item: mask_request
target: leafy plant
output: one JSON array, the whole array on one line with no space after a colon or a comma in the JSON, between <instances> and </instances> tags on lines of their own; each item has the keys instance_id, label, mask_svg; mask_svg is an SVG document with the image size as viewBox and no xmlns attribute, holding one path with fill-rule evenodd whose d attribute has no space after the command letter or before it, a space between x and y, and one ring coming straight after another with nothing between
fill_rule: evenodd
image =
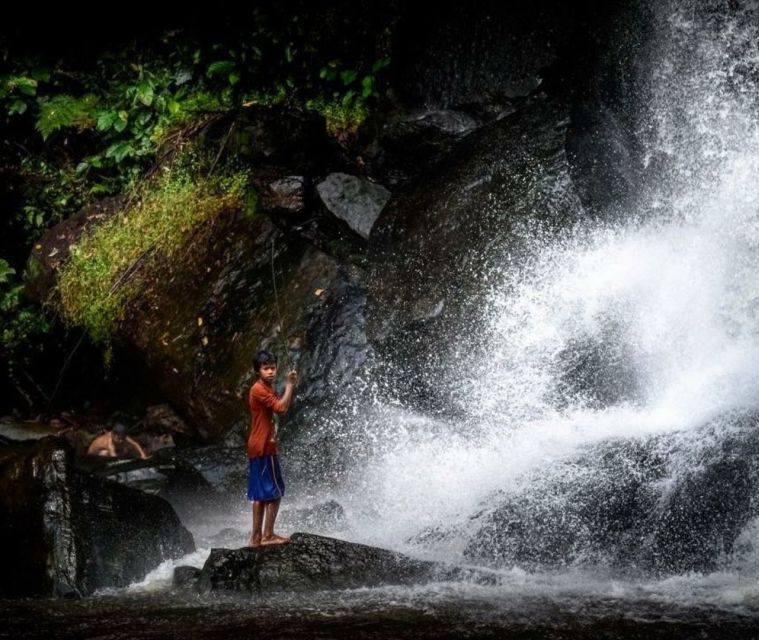
<instances>
[{"instance_id":1,"label":"leafy plant","mask_svg":"<svg viewBox=\"0 0 759 640\"><path fill-rule=\"evenodd\" d=\"M0 351L6 364L12 366L24 363L26 350L34 345L36 337L48 330L48 323L38 309L27 302L23 295L24 285L16 278L16 272L5 259L0 259Z\"/></svg>"}]
</instances>

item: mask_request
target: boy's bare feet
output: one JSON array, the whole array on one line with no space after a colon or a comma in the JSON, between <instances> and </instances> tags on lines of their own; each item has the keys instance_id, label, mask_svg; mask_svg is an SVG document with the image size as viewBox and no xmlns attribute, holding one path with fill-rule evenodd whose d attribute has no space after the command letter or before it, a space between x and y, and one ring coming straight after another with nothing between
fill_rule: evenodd
<instances>
[{"instance_id":1,"label":"boy's bare feet","mask_svg":"<svg viewBox=\"0 0 759 640\"><path fill-rule=\"evenodd\" d=\"M262 541L260 536L251 536L250 541L249 539L248 547L253 548L259 547L262 545Z\"/></svg>"},{"instance_id":2,"label":"boy's bare feet","mask_svg":"<svg viewBox=\"0 0 759 640\"><path fill-rule=\"evenodd\" d=\"M261 545L265 545L284 544L289 542L289 538L281 536L274 534L270 536L264 536L261 541Z\"/></svg>"}]
</instances>

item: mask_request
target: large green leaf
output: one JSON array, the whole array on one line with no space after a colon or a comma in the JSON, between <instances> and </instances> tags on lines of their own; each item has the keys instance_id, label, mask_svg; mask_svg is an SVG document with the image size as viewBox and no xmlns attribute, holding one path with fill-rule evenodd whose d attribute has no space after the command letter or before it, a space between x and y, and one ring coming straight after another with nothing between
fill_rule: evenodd
<instances>
[{"instance_id":1,"label":"large green leaf","mask_svg":"<svg viewBox=\"0 0 759 640\"><path fill-rule=\"evenodd\" d=\"M358 72L354 70L345 70L340 73L340 78L344 86L348 86L355 80L358 75Z\"/></svg>"},{"instance_id":2,"label":"large green leaf","mask_svg":"<svg viewBox=\"0 0 759 640\"><path fill-rule=\"evenodd\" d=\"M229 75L235 68L235 63L230 60L222 60L211 63L208 68L206 74L209 78L221 75Z\"/></svg>"},{"instance_id":3,"label":"large green leaf","mask_svg":"<svg viewBox=\"0 0 759 640\"><path fill-rule=\"evenodd\" d=\"M119 163L125 158L134 154L135 150L130 142L119 142L111 145L106 151L105 158L110 158Z\"/></svg>"}]
</instances>

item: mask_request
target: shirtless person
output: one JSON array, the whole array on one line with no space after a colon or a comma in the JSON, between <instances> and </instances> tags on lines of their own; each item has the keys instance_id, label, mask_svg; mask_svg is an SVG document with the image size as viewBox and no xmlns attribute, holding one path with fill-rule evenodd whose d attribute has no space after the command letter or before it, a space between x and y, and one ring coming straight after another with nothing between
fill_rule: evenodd
<instances>
[{"instance_id":1,"label":"shirtless person","mask_svg":"<svg viewBox=\"0 0 759 640\"><path fill-rule=\"evenodd\" d=\"M127 435L127 427L121 423L117 423L112 429L97 437L90 443L87 454L94 456L117 457L125 457L132 451L136 451L141 459L146 459L149 457L139 443Z\"/></svg>"}]
</instances>

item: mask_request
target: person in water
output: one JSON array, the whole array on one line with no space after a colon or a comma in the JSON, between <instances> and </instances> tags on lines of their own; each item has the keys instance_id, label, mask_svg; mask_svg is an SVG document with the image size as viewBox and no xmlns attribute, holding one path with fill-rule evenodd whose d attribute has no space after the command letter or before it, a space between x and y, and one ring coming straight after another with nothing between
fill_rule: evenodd
<instances>
[{"instance_id":1,"label":"person in water","mask_svg":"<svg viewBox=\"0 0 759 640\"><path fill-rule=\"evenodd\" d=\"M249 543L250 547L286 543L289 539L274 533L274 527L281 499L284 495L285 487L279 462L276 430L273 421L273 414L284 414L290 406L297 380L297 372L293 370L288 373L285 390L282 396L278 396L273 387L277 372L277 358L268 351L262 350L256 353L253 362L253 366L258 378L250 389L248 398L251 417L251 425L247 445L247 453L249 461L249 469L247 497L252 504L252 531Z\"/></svg>"},{"instance_id":2,"label":"person in water","mask_svg":"<svg viewBox=\"0 0 759 640\"><path fill-rule=\"evenodd\" d=\"M149 457L139 443L127 435L127 426L121 423L116 423L112 429L108 430L103 434L95 438L90 444L87 451L88 455L96 456L115 457L126 457L136 452L141 459L146 459Z\"/></svg>"}]
</instances>

